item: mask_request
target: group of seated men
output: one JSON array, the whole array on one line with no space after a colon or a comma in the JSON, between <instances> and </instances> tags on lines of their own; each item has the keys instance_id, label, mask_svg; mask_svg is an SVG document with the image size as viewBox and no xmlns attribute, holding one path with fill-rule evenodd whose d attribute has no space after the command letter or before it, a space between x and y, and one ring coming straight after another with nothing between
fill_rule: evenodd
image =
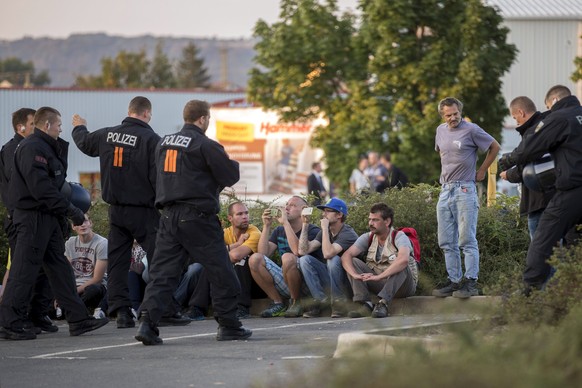
<instances>
[{"instance_id":1,"label":"group of seated men","mask_svg":"<svg viewBox=\"0 0 582 388\"><path fill-rule=\"evenodd\" d=\"M369 231L359 236L346 221L348 210L345 202L337 198L316 207L322 211L318 226L309 222L318 215L312 214L307 202L299 196L292 196L283 208L268 208L262 213L263 231L249 223L249 210L243 202L233 202L228 207L228 227L224 229L224 241L241 286L241 293L238 298L238 319L250 318L251 299L267 296L273 302L259 314L264 318L281 316L290 317L318 317L330 309L332 318L371 316L377 318L387 317L391 299L414 296L418 279L418 271L410 239L402 232L393 233L394 210L382 202L371 206L368 218ZM65 254L73 266L79 295L89 310L101 318L107 310L106 293L107 239L92 231L92 223L87 214L85 224L73 228L76 235L67 240ZM212 291L204 269L199 263L193 263L186 270L173 298L185 311L184 316L192 320L204 320L212 304ZM51 320L47 318L45 331L53 331ZM132 267L132 271L145 275L147 280L147 271L137 270ZM139 290L134 309L139 309ZM376 295L379 303L373 304L372 294ZM277 250L280 266L273 257ZM273 229L274 219L280 224ZM136 257L137 264L145 260Z\"/></svg>"},{"instance_id":2,"label":"group of seated men","mask_svg":"<svg viewBox=\"0 0 582 388\"><path fill-rule=\"evenodd\" d=\"M414 296L418 279L418 271L411 242L405 233L393 231L394 210L383 203L376 203L371 207L368 218L369 232L358 236L352 227L346 224L348 209L345 202L333 197L327 204L316 206L322 214L315 214L304 199L298 196L292 196L283 208L268 208L262 213L263 231L249 223L249 210L243 202L233 202L228 207L228 220L231 225L224 229L224 240L232 263L241 285L241 293L238 299L238 319L250 318L251 299L266 296L273 301L260 315L264 318L280 316L291 317L318 317L330 309L332 318L369 316L380 318L388 316L391 299ZM210 307L212 291L201 264L195 263L188 267L174 296L185 310L185 315L194 320L203 320ZM319 227L309 221L320 216ZM376 295L379 303L373 304L372 294ZM280 266L273 257L277 250ZM273 229L275 219L279 225Z\"/></svg>"}]
</instances>

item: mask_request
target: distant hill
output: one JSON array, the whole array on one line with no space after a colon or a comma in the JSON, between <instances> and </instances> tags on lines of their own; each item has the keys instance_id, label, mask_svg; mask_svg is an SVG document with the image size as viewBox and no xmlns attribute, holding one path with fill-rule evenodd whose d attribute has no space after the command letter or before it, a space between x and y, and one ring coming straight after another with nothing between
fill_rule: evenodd
<instances>
[{"instance_id":1,"label":"distant hill","mask_svg":"<svg viewBox=\"0 0 582 388\"><path fill-rule=\"evenodd\" d=\"M200 55L204 60L213 84L222 82L222 74L221 49L226 48L228 65L227 72L229 85L235 88L246 87L249 71L253 65L254 48L255 41L250 39L231 40L166 37L157 37L149 35L136 37L130 37L110 36L106 34L76 34L64 39L42 38L27 38L11 41L0 40L0 59L14 57L33 62L37 71L47 70L52 81L50 87L71 87L77 75L98 75L102 69L100 60L104 57L115 57L120 50L135 52L145 49L148 56L151 60L156 45L159 40L163 40L165 54L173 61L179 59L184 46L193 41L200 51Z\"/></svg>"}]
</instances>

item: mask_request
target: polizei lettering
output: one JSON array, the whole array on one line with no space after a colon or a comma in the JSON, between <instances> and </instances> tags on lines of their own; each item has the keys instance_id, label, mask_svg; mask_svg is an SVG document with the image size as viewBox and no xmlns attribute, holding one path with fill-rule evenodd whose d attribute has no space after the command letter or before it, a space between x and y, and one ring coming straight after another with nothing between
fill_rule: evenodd
<instances>
[{"instance_id":1,"label":"polizei lettering","mask_svg":"<svg viewBox=\"0 0 582 388\"><path fill-rule=\"evenodd\" d=\"M189 145L192 139L193 138L181 135L168 135L164 137L162 141L161 146L174 146L178 147L187 148Z\"/></svg>"},{"instance_id":2,"label":"polizei lettering","mask_svg":"<svg viewBox=\"0 0 582 388\"><path fill-rule=\"evenodd\" d=\"M114 132L109 132L107 135L107 142L109 143L113 143L127 145L133 147L135 147L137 142L138 137L134 135L131 135L122 133Z\"/></svg>"}]
</instances>

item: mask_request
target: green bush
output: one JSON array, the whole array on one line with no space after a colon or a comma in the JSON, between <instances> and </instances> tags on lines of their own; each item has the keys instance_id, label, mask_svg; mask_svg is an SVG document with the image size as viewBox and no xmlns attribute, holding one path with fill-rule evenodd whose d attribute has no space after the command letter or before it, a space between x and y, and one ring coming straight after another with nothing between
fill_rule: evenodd
<instances>
[{"instance_id":1,"label":"green bush","mask_svg":"<svg viewBox=\"0 0 582 388\"><path fill-rule=\"evenodd\" d=\"M417 294L429 294L438 283L446 280L446 271L443 254L438 245L437 231L436 208L440 187L423 184L402 189L387 190L385 193L344 197L349 207L349 215L346 222L360 234L368 231L368 218L370 206L377 202L385 202L395 210L394 224L398 227L410 226L417 230L421 246L422 260L421 281ZM480 285L487 290L504 276L516 274L523 269L523 264L529 241L526 223L520 221L518 210L518 198L501 196L497 205L491 207L481 206L477 232L481 257ZM92 206L90 212L95 232L105 237L108 237L108 205L101 201ZM247 204L251 223L262 229L261 215L264 209L273 205L278 199L269 202L258 200L242 200ZM219 217L224 227L228 225L226 212L229 203L241 199L233 192L224 196ZM5 265L7 244L4 235L0 251ZM316 218L320 213L314 212Z\"/></svg>"},{"instance_id":2,"label":"green bush","mask_svg":"<svg viewBox=\"0 0 582 388\"><path fill-rule=\"evenodd\" d=\"M378 202L385 202L395 210L394 226L399 227L411 226L417 230L421 247L422 261L421 280L416 294L430 294L433 288L447 277L443 254L438 244L436 209L440 187L423 184L401 189L392 189L382 193L342 197L348 205L349 213L346 223L353 227L359 235L368 231L368 217L371 206ZM495 206L489 207L481 205L477 231L480 254L480 285L487 290L503 276L521 271L529 242L527 226L519 217L519 198L501 195ZM253 201L245 201L249 209L251 223L262 229L261 215L264 209L272 205L275 200L271 202ZM226 206L236 200L240 200L235 193L230 193L224 202L219 216L226 227ZM315 212L313 217L317 217L319 213Z\"/></svg>"},{"instance_id":3,"label":"green bush","mask_svg":"<svg viewBox=\"0 0 582 388\"><path fill-rule=\"evenodd\" d=\"M557 269L544 291L535 291L527 298L522 293L521 270L501 277L490 289L501 296L501 303L490 311L482 311L481 320L467 325L460 325L425 335L433 340L443 340L447 346L433 354L416 342L394 344L395 357L366 356L368 349L354 349L355 357L320 361L309 374L298 371L289 374L292 378L284 379L275 377L254 386L271 387L368 387L392 386L397 387L439 387L462 386L493 387L577 387L582 379L582 332L579 327L582 320L582 305L579 298L582 293L582 244L566 249L557 249L550 262ZM415 338L419 333L402 333Z\"/></svg>"},{"instance_id":4,"label":"green bush","mask_svg":"<svg viewBox=\"0 0 582 388\"><path fill-rule=\"evenodd\" d=\"M308 373L299 369L286 374L274 374L265 382L255 382L254 387L332 387L336 388L367 387L413 387L417 388L452 387L504 387L527 388L578 387L582 378L582 333L579 328L582 317L582 309L579 305L567 315L559 327L544 325L535 328L526 324L509 326L495 329L483 324L477 324L455 328L443 333L446 347L432 354L416 343L396 343L394 347L395 355L389 357L365 356L366 350L355 350L360 357L322 360Z\"/></svg>"},{"instance_id":5,"label":"green bush","mask_svg":"<svg viewBox=\"0 0 582 388\"><path fill-rule=\"evenodd\" d=\"M348 198L350 214L347 221L359 234L366 232L368 228L367 222L369 210L374 202L385 202L395 210L394 226L399 227L410 226L417 230L421 247L422 262L421 281L417 294L429 294L435 286L446 281L447 276L443 253L438 244L438 229L436 211L440 187L423 184L401 189L392 189L381 194L375 193L368 196L358 196ZM486 288L497 282L501 276L521 270L529 242L526 223L520 221L518 205L519 198L515 197L500 196L496 205L489 208L483 204L480 209L477 233L480 255L480 285Z\"/></svg>"},{"instance_id":6,"label":"green bush","mask_svg":"<svg viewBox=\"0 0 582 388\"><path fill-rule=\"evenodd\" d=\"M492 292L504 296L497 316L501 322L507 322L521 324L525 323L536 326L545 324L556 325L560 323L565 316L569 314L573 307L580 304L580 297L582 291L582 246L579 244L569 249L561 248L556 249L549 263L556 269L556 273L548 282L544 291L533 291L528 298L522 292L523 287L521 279L521 274L505 277L493 286Z\"/></svg>"}]
</instances>

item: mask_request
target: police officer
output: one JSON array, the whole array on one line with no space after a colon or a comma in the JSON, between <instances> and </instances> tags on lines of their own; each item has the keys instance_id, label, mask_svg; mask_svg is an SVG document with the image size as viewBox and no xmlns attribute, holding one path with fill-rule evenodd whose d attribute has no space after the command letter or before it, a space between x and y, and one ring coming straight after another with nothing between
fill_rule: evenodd
<instances>
[{"instance_id":1,"label":"police officer","mask_svg":"<svg viewBox=\"0 0 582 388\"><path fill-rule=\"evenodd\" d=\"M513 99L509 106L510 113L518 125L515 130L522 136L522 141L518 147L520 147L526 138L532 135L538 123L548 115L551 111L541 112L537 111L535 104L531 99L525 96L520 96ZM555 187L545 191L532 190L522 183L521 190L520 211L520 215L527 215L530 238L532 238L539 222L541 215L555 192ZM518 165L500 173L500 177L513 183L521 183L524 165Z\"/></svg>"},{"instance_id":2,"label":"police officer","mask_svg":"<svg viewBox=\"0 0 582 388\"><path fill-rule=\"evenodd\" d=\"M524 147L518 148L511 153L503 156L500 160L500 166L504 167L525 163L536 160L549 151L555 163L556 177L556 193L547 206L541 217L533 239L528 250L523 279L526 285L526 293L531 288L542 288L547 280L550 273L550 267L546 260L551 256L554 245L567 233L570 228L582 221L582 157L582 108L576 96L572 96L570 90L566 87L559 84L549 89L545 98L545 103L552 112L537 125L532 136L525 139Z\"/></svg>"},{"instance_id":3,"label":"police officer","mask_svg":"<svg viewBox=\"0 0 582 388\"><path fill-rule=\"evenodd\" d=\"M29 108L21 108L13 113L12 120L14 135L0 150L0 189L2 201L7 209L6 217L4 223L4 230L8 239L11 255L14 254L16 243L16 229L12 221L12 217L14 209L9 203L8 198L8 191L10 178L14 165L14 155L17 147L22 140L32 134L34 130L34 117L36 110ZM30 303L29 316L30 322L25 322L25 327L34 327L35 334L39 334L41 331L54 332L58 331L58 327L51 321L48 315L52 302L52 292L46 275L41 268L37 279L33 297ZM9 272L9 268L7 268L7 276Z\"/></svg>"},{"instance_id":4,"label":"police officer","mask_svg":"<svg viewBox=\"0 0 582 388\"><path fill-rule=\"evenodd\" d=\"M36 338L36 333L24 330L24 323L31 295L39 270L42 264L57 299L65 311L70 334L74 336L96 329L106 324L108 320L89 317L86 308L77 293L72 268L64 255L64 241L60 218L65 215L72 219L74 225L80 225L84 220L84 213L72 204L60 190L65 183L67 165L68 143L59 138L62 123L60 114L55 108L43 107L36 112L34 119L34 133L22 141L16 151L14 168L11 174L7 201L14 206L13 221L16 228L17 238L10 276L0 309L0 325L4 330L6 338L18 340Z\"/></svg>"},{"instance_id":5,"label":"police officer","mask_svg":"<svg viewBox=\"0 0 582 388\"><path fill-rule=\"evenodd\" d=\"M219 196L224 187L231 186L240 179L238 162L231 161L221 145L205 136L210 120L209 103L202 101L192 100L187 103L183 112L185 126L177 133L164 136L156 149L157 181L156 206L163 209L156 242L156 251L149 269L150 280L140 310L140 324L135 338L146 345L162 344L157 325L164 307L170 300L179 282L182 271L190 257L204 266L212 288L213 305L215 318L219 324L217 340L228 340L247 339L253 332L243 327L237 316L237 296L240 292L240 285L229 258L223 239L223 233L217 214L220 209Z\"/></svg>"},{"instance_id":6,"label":"police officer","mask_svg":"<svg viewBox=\"0 0 582 388\"><path fill-rule=\"evenodd\" d=\"M72 134L75 144L86 155L100 158L101 183L103 200L109 204L110 231L108 237L108 302L110 315L117 316L117 328L135 327L132 313L128 287L128 273L131 261L131 251L134 239L139 243L146 252L148 258L152 258L154 254L156 231L160 213L154 207L156 181L154 154L156 145L160 138L148 124L152 115L152 104L146 97L137 96L130 101L128 115L119 126L103 128L91 133L87 130L85 119L76 114L73 118L74 128Z\"/></svg>"}]
</instances>

